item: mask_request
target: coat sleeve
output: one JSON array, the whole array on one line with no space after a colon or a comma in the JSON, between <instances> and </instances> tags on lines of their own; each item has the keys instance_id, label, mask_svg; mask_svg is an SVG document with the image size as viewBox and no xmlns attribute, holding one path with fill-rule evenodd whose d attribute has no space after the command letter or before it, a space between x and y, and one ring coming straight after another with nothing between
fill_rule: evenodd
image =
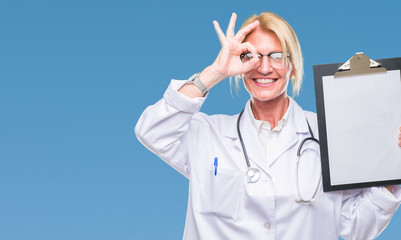
<instances>
[{"instance_id":1,"label":"coat sleeve","mask_svg":"<svg viewBox=\"0 0 401 240\"><path fill-rule=\"evenodd\" d=\"M199 98L191 99L177 92L185 83L186 81L172 80L162 99L155 104L148 107L144 111L138 121L135 128L135 133L140 142L147 148L183 175L188 178L189 176L187 149L188 140L189 124L194 114L200 110L205 98Z\"/></svg>"},{"instance_id":2,"label":"coat sleeve","mask_svg":"<svg viewBox=\"0 0 401 240\"><path fill-rule=\"evenodd\" d=\"M374 239L386 228L401 202L401 186L393 186L393 194L383 187L374 187L361 190L349 190L343 192L343 203L341 221L341 227L340 236L346 240L358 240L362 239L367 240Z\"/></svg>"}]
</instances>

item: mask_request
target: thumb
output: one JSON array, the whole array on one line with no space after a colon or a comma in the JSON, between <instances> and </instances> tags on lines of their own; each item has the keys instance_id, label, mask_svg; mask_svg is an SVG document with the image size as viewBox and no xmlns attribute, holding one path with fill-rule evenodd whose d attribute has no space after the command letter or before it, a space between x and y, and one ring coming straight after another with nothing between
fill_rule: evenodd
<instances>
[{"instance_id":1,"label":"thumb","mask_svg":"<svg viewBox=\"0 0 401 240\"><path fill-rule=\"evenodd\" d=\"M253 58L249 61L245 63L244 64L243 69L243 73L250 71L259 67L261 63L257 57L255 58Z\"/></svg>"}]
</instances>

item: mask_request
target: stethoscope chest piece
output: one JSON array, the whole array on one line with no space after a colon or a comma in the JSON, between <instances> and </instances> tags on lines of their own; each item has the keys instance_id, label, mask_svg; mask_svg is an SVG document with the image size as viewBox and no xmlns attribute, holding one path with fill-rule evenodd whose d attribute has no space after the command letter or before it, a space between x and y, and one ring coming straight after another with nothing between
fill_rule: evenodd
<instances>
[{"instance_id":1,"label":"stethoscope chest piece","mask_svg":"<svg viewBox=\"0 0 401 240\"><path fill-rule=\"evenodd\" d=\"M247 172L246 173L248 182L250 183L254 183L257 182L260 178L261 174L259 170L255 168L249 168Z\"/></svg>"}]
</instances>

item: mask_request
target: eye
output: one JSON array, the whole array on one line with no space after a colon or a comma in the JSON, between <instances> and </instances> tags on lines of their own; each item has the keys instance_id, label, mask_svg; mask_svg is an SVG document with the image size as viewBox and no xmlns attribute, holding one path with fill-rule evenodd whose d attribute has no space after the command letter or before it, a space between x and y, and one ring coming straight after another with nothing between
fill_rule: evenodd
<instances>
[{"instance_id":1,"label":"eye","mask_svg":"<svg viewBox=\"0 0 401 240\"><path fill-rule=\"evenodd\" d=\"M272 60L281 61L283 57L283 53L279 52L273 52L275 53L271 53L270 57Z\"/></svg>"},{"instance_id":2,"label":"eye","mask_svg":"<svg viewBox=\"0 0 401 240\"><path fill-rule=\"evenodd\" d=\"M250 59L251 57L252 59L252 54L251 53L247 53L246 52L245 57Z\"/></svg>"},{"instance_id":3,"label":"eye","mask_svg":"<svg viewBox=\"0 0 401 240\"><path fill-rule=\"evenodd\" d=\"M240 55L240 59L244 61L248 61L252 58L252 54L249 52L245 53L243 53Z\"/></svg>"}]
</instances>

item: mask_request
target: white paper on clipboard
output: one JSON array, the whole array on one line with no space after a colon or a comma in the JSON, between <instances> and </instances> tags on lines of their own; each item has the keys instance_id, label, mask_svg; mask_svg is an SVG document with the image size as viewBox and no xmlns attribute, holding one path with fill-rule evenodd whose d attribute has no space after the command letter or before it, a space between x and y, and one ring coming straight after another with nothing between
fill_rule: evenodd
<instances>
[{"instance_id":1,"label":"white paper on clipboard","mask_svg":"<svg viewBox=\"0 0 401 240\"><path fill-rule=\"evenodd\" d=\"M334 78L334 76L323 76L322 80L324 95L328 152L331 184L336 185L365 182L382 181L394 179L401 179L401 148L397 145L399 129L401 125L401 85L400 70L393 70L381 73Z\"/></svg>"}]
</instances>

